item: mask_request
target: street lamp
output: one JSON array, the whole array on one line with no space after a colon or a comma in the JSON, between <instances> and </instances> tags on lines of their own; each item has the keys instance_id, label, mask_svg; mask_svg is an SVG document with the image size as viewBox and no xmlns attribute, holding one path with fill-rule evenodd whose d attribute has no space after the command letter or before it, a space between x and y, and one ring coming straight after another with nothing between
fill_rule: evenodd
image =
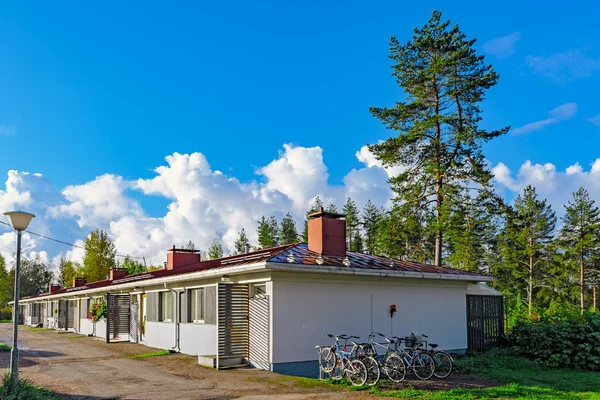
<instances>
[{"instance_id":1,"label":"street lamp","mask_svg":"<svg viewBox=\"0 0 600 400\"><path fill-rule=\"evenodd\" d=\"M13 307L13 344L11 352L11 357L10 370L12 387L15 387L18 381L18 367L19 363L18 344L18 327L20 287L20 266L21 244L21 237L22 231L26 230L35 215L29 213L18 211L4 212L4 214L8 219L11 225L17 232L17 248L15 274L14 304Z\"/></svg>"}]
</instances>

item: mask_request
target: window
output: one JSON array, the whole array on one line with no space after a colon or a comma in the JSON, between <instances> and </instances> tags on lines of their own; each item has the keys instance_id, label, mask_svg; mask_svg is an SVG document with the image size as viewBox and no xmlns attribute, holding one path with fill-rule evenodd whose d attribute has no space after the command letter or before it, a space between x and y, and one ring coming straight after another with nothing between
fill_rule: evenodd
<instances>
[{"instance_id":1,"label":"window","mask_svg":"<svg viewBox=\"0 0 600 400\"><path fill-rule=\"evenodd\" d=\"M89 318L89 311L91 299L87 298L89 299L84 299L80 300L81 307L80 314L80 318L83 319Z\"/></svg>"},{"instance_id":2,"label":"window","mask_svg":"<svg viewBox=\"0 0 600 400\"><path fill-rule=\"evenodd\" d=\"M189 302L190 316L189 321L199 323L204 322L204 295L205 291L204 287L199 289L194 289L189 291Z\"/></svg>"},{"instance_id":3,"label":"window","mask_svg":"<svg viewBox=\"0 0 600 400\"><path fill-rule=\"evenodd\" d=\"M160 310L161 312L160 317L160 321L167 322L173 322L173 292L161 292L159 297L160 301Z\"/></svg>"},{"instance_id":4,"label":"window","mask_svg":"<svg viewBox=\"0 0 600 400\"><path fill-rule=\"evenodd\" d=\"M262 297L266 296L266 284L264 283L260 284L255 284L253 287L253 296L256 297Z\"/></svg>"}]
</instances>

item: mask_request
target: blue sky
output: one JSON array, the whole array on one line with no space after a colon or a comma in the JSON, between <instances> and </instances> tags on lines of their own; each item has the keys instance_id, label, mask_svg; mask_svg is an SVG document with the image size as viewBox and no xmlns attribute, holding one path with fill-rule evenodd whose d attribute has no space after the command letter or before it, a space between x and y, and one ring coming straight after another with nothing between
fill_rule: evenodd
<instances>
[{"instance_id":1,"label":"blue sky","mask_svg":"<svg viewBox=\"0 0 600 400\"><path fill-rule=\"evenodd\" d=\"M585 172L600 155L600 104L594 96L600 84L600 32L597 21L600 6L591 1L572 8L563 2L505 2L501 4L467 1L441 7L440 2L261 1L257 2L41 2L4 2L0 7L0 149L0 175L12 170L41 173L59 193L69 185L82 185L108 172L126 180L153 179L156 166L165 165L165 157L176 152L187 154L202 152L212 167L245 183L270 180L255 171L280 158L285 143L307 148L321 146L330 186L343 185L348 172L365 166L354 155L364 145L391 135L369 114L368 107L389 105L402 96L391 75L387 44L391 34L407 42L414 27L424 24L435 7L469 36L478 39L476 46L500 74L499 84L489 92L484 105L484 126L492 129L511 124L517 130L489 144L484 151L492 166L502 162L518 182L517 171L529 159L533 165L551 163L559 172L579 162ZM163 217L172 197L126 190L140 204L146 216Z\"/></svg>"}]
</instances>

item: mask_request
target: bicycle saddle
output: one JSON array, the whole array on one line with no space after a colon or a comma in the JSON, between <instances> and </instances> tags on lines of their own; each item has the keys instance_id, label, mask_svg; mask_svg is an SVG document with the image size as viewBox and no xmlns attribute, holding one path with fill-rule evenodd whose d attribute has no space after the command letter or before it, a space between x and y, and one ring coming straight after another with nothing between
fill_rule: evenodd
<instances>
[{"instance_id":1,"label":"bicycle saddle","mask_svg":"<svg viewBox=\"0 0 600 400\"><path fill-rule=\"evenodd\" d=\"M436 344L430 343L429 346L434 349L438 347L438 344Z\"/></svg>"}]
</instances>

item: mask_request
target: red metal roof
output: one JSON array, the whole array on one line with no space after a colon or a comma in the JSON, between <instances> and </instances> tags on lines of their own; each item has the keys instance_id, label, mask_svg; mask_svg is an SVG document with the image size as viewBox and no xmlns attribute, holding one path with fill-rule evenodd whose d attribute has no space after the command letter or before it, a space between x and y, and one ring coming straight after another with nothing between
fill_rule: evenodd
<instances>
[{"instance_id":1,"label":"red metal roof","mask_svg":"<svg viewBox=\"0 0 600 400\"><path fill-rule=\"evenodd\" d=\"M354 269L401 271L440 274L480 276L484 275L432 265L354 252L346 252L346 257L339 257L323 256L308 249L308 245L304 243L298 243L261 250L255 252L199 262L181 266L171 270L164 269L155 271L127 276L121 279L92 282L80 287L61 289L52 293L44 293L22 298L29 299L60 294L69 294L89 289L106 288L119 284L138 281L146 281L152 279L221 268L246 265L261 262L291 264L320 265L342 267Z\"/></svg>"}]
</instances>

